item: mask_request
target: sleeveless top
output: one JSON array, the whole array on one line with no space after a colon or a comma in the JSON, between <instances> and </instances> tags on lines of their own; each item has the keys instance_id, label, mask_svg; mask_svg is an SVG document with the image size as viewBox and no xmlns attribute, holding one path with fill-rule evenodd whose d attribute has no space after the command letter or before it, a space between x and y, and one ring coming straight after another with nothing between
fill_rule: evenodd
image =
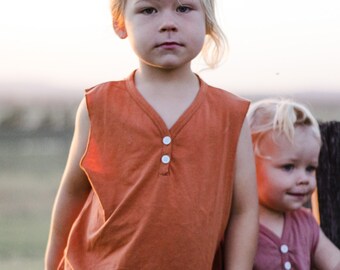
<instances>
[{"instance_id":1,"label":"sleeveless top","mask_svg":"<svg viewBox=\"0 0 340 270\"><path fill-rule=\"evenodd\" d=\"M312 261L319 239L320 228L315 219L309 211L305 209L301 209L286 213L283 231L281 238L276 235L263 225L260 225L260 232L257 253L255 259L254 270L276 270L280 269L303 270L308 270L313 269Z\"/></svg>"},{"instance_id":2,"label":"sleeveless top","mask_svg":"<svg viewBox=\"0 0 340 270\"><path fill-rule=\"evenodd\" d=\"M72 227L64 255L63 268L68 269L161 270L209 270L220 264L223 256L220 247L229 218L231 206L236 148L241 128L248 108L249 102L226 91L209 86L200 79L200 89L195 99L169 130L161 118L142 96L134 86L134 72L127 80L108 82L87 90L86 95L87 106L90 120L90 131L87 149L80 164L87 175L92 186L92 190L79 216Z\"/></svg>"}]
</instances>

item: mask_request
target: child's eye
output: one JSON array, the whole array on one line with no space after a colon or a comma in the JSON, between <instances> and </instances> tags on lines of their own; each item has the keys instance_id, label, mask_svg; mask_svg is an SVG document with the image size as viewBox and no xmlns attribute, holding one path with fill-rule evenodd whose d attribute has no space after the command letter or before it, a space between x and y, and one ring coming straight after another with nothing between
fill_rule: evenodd
<instances>
[{"instance_id":1,"label":"child's eye","mask_svg":"<svg viewBox=\"0 0 340 270\"><path fill-rule=\"evenodd\" d=\"M289 172L293 170L295 168L293 164L285 164L281 166L282 170Z\"/></svg>"},{"instance_id":2,"label":"child's eye","mask_svg":"<svg viewBox=\"0 0 340 270\"><path fill-rule=\"evenodd\" d=\"M190 11L191 9L191 8L186 6L180 5L182 6L177 7L176 11L180 13L186 13Z\"/></svg>"},{"instance_id":3,"label":"child's eye","mask_svg":"<svg viewBox=\"0 0 340 270\"><path fill-rule=\"evenodd\" d=\"M312 173L316 171L317 167L312 165L308 166L307 165L306 171L310 173Z\"/></svg>"},{"instance_id":4,"label":"child's eye","mask_svg":"<svg viewBox=\"0 0 340 270\"><path fill-rule=\"evenodd\" d=\"M158 11L154 8L150 7L148 8L144 8L141 12L142 14L149 15L156 13Z\"/></svg>"}]
</instances>

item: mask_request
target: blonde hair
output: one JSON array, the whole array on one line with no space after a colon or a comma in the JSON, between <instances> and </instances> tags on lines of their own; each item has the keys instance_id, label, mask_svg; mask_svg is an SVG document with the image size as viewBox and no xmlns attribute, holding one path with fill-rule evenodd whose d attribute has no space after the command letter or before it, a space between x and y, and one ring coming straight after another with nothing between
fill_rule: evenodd
<instances>
[{"instance_id":1,"label":"blonde hair","mask_svg":"<svg viewBox=\"0 0 340 270\"><path fill-rule=\"evenodd\" d=\"M321 142L321 137L318 122L306 106L288 99L265 99L251 104L247 116L249 121L255 154L261 156L259 149L260 142L264 135L271 131L276 131L280 134L284 134L291 142L293 141L295 128L298 126L306 126L311 127L316 138Z\"/></svg>"},{"instance_id":2,"label":"blonde hair","mask_svg":"<svg viewBox=\"0 0 340 270\"><path fill-rule=\"evenodd\" d=\"M214 68L220 63L222 59L227 45L227 41L225 36L217 21L215 11L215 0L199 0L202 6L205 13L206 27L206 31L207 35L205 41L201 54L205 62L209 67ZM111 11L113 23L114 24L122 25L124 20L124 13L125 7L127 0L110 0ZM181 4L180 0L178 0L178 3Z\"/></svg>"}]
</instances>

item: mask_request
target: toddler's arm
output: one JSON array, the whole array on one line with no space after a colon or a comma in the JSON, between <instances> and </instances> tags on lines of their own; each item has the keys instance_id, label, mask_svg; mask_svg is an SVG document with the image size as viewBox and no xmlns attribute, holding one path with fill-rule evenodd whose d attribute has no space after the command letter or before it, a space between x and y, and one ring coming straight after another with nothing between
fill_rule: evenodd
<instances>
[{"instance_id":1,"label":"toddler's arm","mask_svg":"<svg viewBox=\"0 0 340 270\"><path fill-rule=\"evenodd\" d=\"M84 172L80 168L79 163L86 148L87 144L89 129L89 121L85 101L84 99L79 106L77 114L74 134L70 149L69 155L64 173L61 182L55 202L52 215L49 239L46 251L45 260L45 269L51 269L55 270L62 259L69 232L75 220L83 206L91 189L91 187Z\"/></svg>"},{"instance_id":2,"label":"toddler's arm","mask_svg":"<svg viewBox=\"0 0 340 270\"><path fill-rule=\"evenodd\" d=\"M232 206L230 218L225 238L225 265L227 270L235 269L236 270L243 269L241 270L252 269L257 246L258 230L259 223L258 218L258 202L256 180L255 164L249 127L247 121L245 119L238 142L235 164L235 174Z\"/></svg>"},{"instance_id":3,"label":"toddler's arm","mask_svg":"<svg viewBox=\"0 0 340 270\"><path fill-rule=\"evenodd\" d=\"M340 251L327 237L320 228L320 232L319 241L317 245L313 260L314 264L317 268L317 269L330 270L340 270Z\"/></svg>"}]
</instances>

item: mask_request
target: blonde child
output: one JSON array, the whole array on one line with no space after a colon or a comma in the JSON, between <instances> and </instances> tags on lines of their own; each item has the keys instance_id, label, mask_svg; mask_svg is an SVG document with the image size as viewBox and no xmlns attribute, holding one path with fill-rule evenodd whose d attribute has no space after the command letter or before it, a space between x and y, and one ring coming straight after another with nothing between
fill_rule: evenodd
<instances>
[{"instance_id":1,"label":"blonde child","mask_svg":"<svg viewBox=\"0 0 340 270\"><path fill-rule=\"evenodd\" d=\"M252 135L256 164L260 217L260 235L258 243L258 248L253 269L267 270L288 269L301 270L308 269L340 269L340 252L323 233L310 211L303 207L309 200L316 186L315 172L318 166L318 158L321 145L320 133L318 123L310 112L304 105L285 99L266 99L253 103L249 111L248 116Z\"/></svg>"},{"instance_id":2,"label":"blonde child","mask_svg":"<svg viewBox=\"0 0 340 270\"><path fill-rule=\"evenodd\" d=\"M211 65L216 64L222 48L223 37L214 15L214 0L111 0L114 30L121 39L128 38L134 51L139 59L139 67L127 79L104 83L87 90L77 112L75 131L68 160L54 206L45 263L46 269L90 269L200 270L217 269L224 264L225 269L251 269L255 253L258 228L258 216L254 158L252 152L250 132L245 118L249 102L226 91L209 86L191 70L191 61L202 51L208 53L207 59ZM209 44L214 45L216 50L210 50Z\"/></svg>"}]
</instances>

